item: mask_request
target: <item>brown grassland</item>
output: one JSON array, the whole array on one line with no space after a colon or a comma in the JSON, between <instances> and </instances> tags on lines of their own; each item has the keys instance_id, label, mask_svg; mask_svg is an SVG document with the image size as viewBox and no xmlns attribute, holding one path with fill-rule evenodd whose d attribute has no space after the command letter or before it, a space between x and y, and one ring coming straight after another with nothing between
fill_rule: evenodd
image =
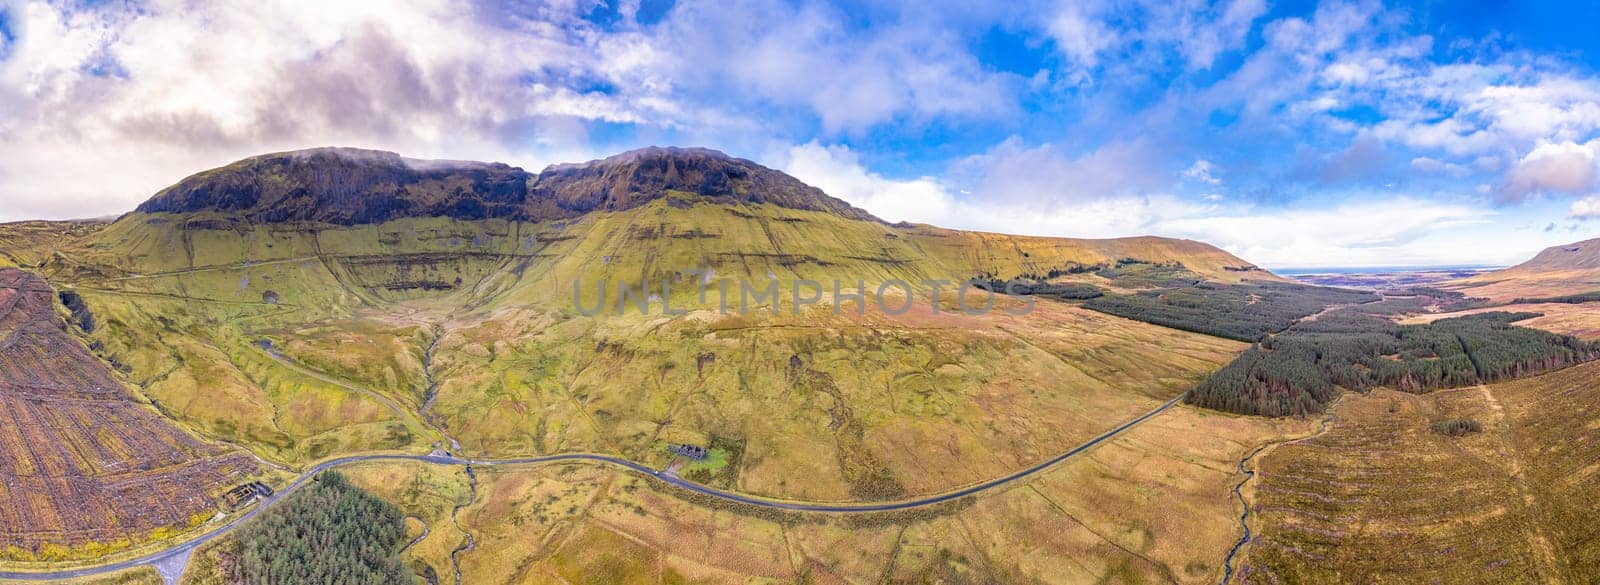
<instances>
[{"instance_id":1,"label":"brown grassland","mask_svg":"<svg viewBox=\"0 0 1600 585\"><path fill-rule=\"evenodd\" d=\"M1253 522L1259 535L1247 549L1241 582L1256 583L1435 582L1468 583L1584 582L1600 570L1600 550L1592 544L1599 533L1593 496L1600 487L1600 428L1595 425L1591 407L1600 397L1600 363L1592 363L1533 378L1492 385L1415 395L1379 390L1367 396L1349 395L1334 410L1335 421L1323 435L1277 447L1260 461ZM1430 429L1435 421L1469 418L1482 424L1483 432L1450 437Z\"/></svg>"},{"instance_id":2,"label":"brown grassland","mask_svg":"<svg viewBox=\"0 0 1600 585\"><path fill-rule=\"evenodd\" d=\"M475 468L476 488L462 470L403 463L367 463L343 471L355 483L395 503L410 517L415 541L402 555L424 583L429 574L448 584L455 574L450 552L455 551L464 583L1119 583L1215 583L1224 554L1237 537L1237 507L1228 490L1237 479L1236 462L1258 444L1308 433L1313 422L1242 417L1178 407L1083 455L1013 487L939 507L905 512L842 516L775 512L701 500L630 474L588 465ZM192 566L185 583L209 583L210 565L200 560Z\"/></svg>"}]
</instances>

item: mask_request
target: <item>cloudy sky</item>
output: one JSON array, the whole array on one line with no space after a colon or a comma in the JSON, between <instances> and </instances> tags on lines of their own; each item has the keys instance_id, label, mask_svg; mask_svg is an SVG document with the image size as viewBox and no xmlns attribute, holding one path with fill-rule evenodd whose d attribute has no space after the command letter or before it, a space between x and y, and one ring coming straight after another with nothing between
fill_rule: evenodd
<instances>
[{"instance_id":1,"label":"cloudy sky","mask_svg":"<svg viewBox=\"0 0 1600 585\"><path fill-rule=\"evenodd\" d=\"M458 3L430 0L351 2L253 0L49 3L0 0L0 221L120 214L184 175L260 152L328 145L380 148L418 157L499 160L534 170L651 144L706 145L782 169L885 218L1002 232L1093 237L1152 234L1202 239L1270 267L1510 264L1550 245L1600 236L1600 13L1598 1L1379 4L1375 2L1182 1L822 2L767 0Z\"/></svg>"}]
</instances>

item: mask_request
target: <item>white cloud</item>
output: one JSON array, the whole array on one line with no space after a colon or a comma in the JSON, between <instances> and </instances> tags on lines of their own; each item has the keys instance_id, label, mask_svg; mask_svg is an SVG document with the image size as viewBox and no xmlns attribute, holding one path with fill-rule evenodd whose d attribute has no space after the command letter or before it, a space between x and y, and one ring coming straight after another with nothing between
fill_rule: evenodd
<instances>
[{"instance_id":1,"label":"white cloud","mask_svg":"<svg viewBox=\"0 0 1600 585\"><path fill-rule=\"evenodd\" d=\"M1202 159L1196 161L1183 172L1183 176L1188 179L1211 185L1218 185L1222 183L1221 179L1214 176L1213 172L1215 167L1210 161Z\"/></svg>"},{"instance_id":2,"label":"white cloud","mask_svg":"<svg viewBox=\"0 0 1600 585\"><path fill-rule=\"evenodd\" d=\"M1134 58L1154 63L1162 62L1166 54L1175 54L1191 70L1211 69L1218 55L1240 49L1255 23L1268 10L1265 0L1227 0L1223 2L1167 2L1151 1L1124 3L1089 0L1056 3L1044 27L1058 51L1066 55L1078 78L1088 77L1086 72L1104 64L1112 56L1122 51L1135 50L1145 53Z\"/></svg>"},{"instance_id":3,"label":"white cloud","mask_svg":"<svg viewBox=\"0 0 1600 585\"><path fill-rule=\"evenodd\" d=\"M1171 180L1170 172L1157 166L1164 158L1158 147L1143 140L1109 142L1085 153L1072 153L1055 144L1030 145L1017 137L1011 137L986 152L957 161L950 170L951 181L995 204L1025 203L1043 208L1058 205L1148 193L1167 186Z\"/></svg>"},{"instance_id":4,"label":"white cloud","mask_svg":"<svg viewBox=\"0 0 1600 585\"><path fill-rule=\"evenodd\" d=\"M962 43L960 37L942 29L915 22L884 24L865 30L854 29L842 12L816 4L795 5L777 0L754 0L747 2L683 2L675 7L660 26L645 35L654 52L666 57L651 63L652 73L670 79L678 90L713 99L731 89L741 97L765 99L782 106L804 108L816 114L828 133L858 133L902 117L921 119L946 115L988 119L1016 112L1014 89L1026 80L984 68Z\"/></svg>"},{"instance_id":5,"label":"white cloud","mask_svg":"<svg viewBox=\"0 0 1600 585\"><path fill-rule=\"evenodd\" d=\"M1462 165L1427 157L1416 157L1411 160L1410 165L1412 170L1424 173L1441 174L1457 177L1461 177L1469 174L1469 170Z\"/></svg>"},{"instance_id":6,"label":"white cloud","mask_svg":"<svg viewBox=\"0 0 1600 585\"><path fill-rule=\"evenodd\" d=\"M1600 218L1600 194L1593 194L1572 203L1569 209L1568 217L1575 219L1595 219Z\"/></svg>"},{"instance_id":7,"label":"white cloud","mask_svg":"<svg viewBox=\"0 0 1600 585\"><path fill-rule=\"evenodd\" d=\"M1520 159L1510 171L1499 192L1502 199L1514 201L1535 194L1551 192L1575 193L1587 191L1596 184L1596 156L1600 149L1600 140L1582 144L1567 142L1541 144Z\"/></svg>"},{"instance_id":8,"label":"white cloud","mask_svg":"<svg viewBox=\"0 0 1600 585\"><path fill-rule=\"evenodd\" d=\"M1062 2L1048 25L1048 31L1059 49L1080 66L1093 67L1099 63L1100 55L1121 41L1119 34L1108 26L1103 13L1106 7L1097 2Z\"/></svg>"},{"instance_id":9,"label":"white cloud","mask_svg":"<svg viewBox=\"0 0 1600 585\"><path fill-rule=\"evenodd\" d=\"M19 36L0 69L0 142L8 147L0 163L0 219L97 215L123 211L186 174L252 154L308 146L339 145L381 147L413 155L531 162L547 149L568 151L588 140L564 120L583 119L664 123L668 107L646 89L620 94L574 89L565 81L603 69L589 40L575 30L547 24L574 18L548 6L540 16L545 25L490 25L489 16L440 0L369 3L298 4L244 1L197 3L168 0L132 7L116 3L98 6L25 4ZM535 145L511 150L512 141ZM505 134L515 124L523 136Z\"/></svg>"},{"instance_id":10,"label":"white cloud","mask_svg":"<svg viewBox=\"0 0 1600 585\"><path fill-rule=\"evenodd\" d=\"M1015 89L1024 79L982 67L959 36L940 26L910 22L853 30L839 10L770 0L730 4L685 0L652 28L625 22L604 29L581 18L591 3L565 2L466 7L442 0L340 3L154 0L143 5L19 3L12 28L20 33L0 63L0 145L0 220L119 213L187 174L261 152L325 145L383 148L414 156L499 160L536 170L548 163L599 156L607 145L588 135L593 122L621 123L652 134L717 144L760 144L784 133L783 125L854 134L888 122L918 124L944 115L989 120L1016 114Z\"/></svg>"},{"instance_id":11,"label":"white cloud","mask_svg":"<svg viewBox=\"0 0 1600 585\"><path fill-rule=\"evenodd\" d=\"M1296 208L1174 219L1157 223L1153 227L1157 233L1195 238L1220 246L1241 257L1263 265L1285 267L1424 265L1440 261L1439 254L1448 252L1428 244L1428 239L1438 233L1461 227L1488 223L1495 214L1490 210L1469 206L1440 203L1411 198L1348 203L1328 208ZM1463 250L1455 254L1477 252Z\"/></svg>"},{"instance_id":12,"label":"white cloud","mask_svg":"<svg viewBox=\"0 0 1600 585\"><path fill-rule=\"evenodd\" d=\"M857 155L844 146L823 146L814 141L790 149L784 171L834 196L843 199L889 221L909 221L923 223L946 224L954 218L955 199L936 179L925 177L908 180L891 180L867 171L859 162Z\"/></svg>"},{"instance_id":13,"label":"white cloud","mask_svg":"<svg viewBox=\"0 0 1600 585\"><path fill-rule=\"evenodd\" d=\"M1035 235L1083 237L1115 237L1145 234L1153 224L1170 218L1193 216L1214 209L1208 204L1196 204L1165 194L1148 195L1117 190L1091 196L1071 193L1052 181L1112 157L1101 153L1076 160L1057 157L1053 149L1023 148L1015 141L1007 141L977 161L966 161L966 172L998 173L1005 176L977 176L974 190L960 192L930 177L901 180L889 179L864 169L855 153L843 146L823 146L814 142L790 148L783 168L794 176L890 221L907 221L953 228ZM1015 177L1015 172L1045 178L1036 184L1031 178Z\"/></svg>"},{"instance_id":14,"label":"white cloud","mask_svg":"<svg viewBox=\"0 0 1600 585\"><path fill-rule=\"evenodd\" d=\"M1445 261L1464 264L1516 260L1522 249L1510 248L1489 256L1460 237L1481 238L1481 227L1492 222L1498 212L1483 207L1435 202L1408 197L1331 206L1268 209L1243 206L1222 207L1223 196L1215 194L1193 201L1165 194L1119 193L1084 199L1016 198L982 191L960 193L932 178L892 179L864 170L856 154L845 147L810 143L789 148L787 172L891 221L910 221L954 228L1034 235L1074 237L1114 237L1147 234L1192 238L1217 245L1248 260L1270 266L1425 265ZM1058 170L1030 167L1032 172L1049 176ZM1536 242L1524 246L1534 250L1545 244ZM1012 169L1002 163L984 168Z\"/></svg>"}]
</instances>

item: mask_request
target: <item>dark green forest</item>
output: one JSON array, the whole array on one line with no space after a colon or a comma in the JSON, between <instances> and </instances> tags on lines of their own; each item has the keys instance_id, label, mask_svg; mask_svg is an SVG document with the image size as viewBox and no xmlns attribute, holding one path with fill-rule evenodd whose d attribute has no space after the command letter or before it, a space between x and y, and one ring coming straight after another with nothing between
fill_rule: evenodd
<instances>
[{"instance_id":1,"label":"dark green forest","mask_svg":"<svg viewBox=\"0 0 1600 585\"><path fill-rule=\"evenodd\" d=\"M1101 297L1104 293L1098 288L1088 284L1079 283L1019 282L1010 283L997 280L976 280L974 285L978 288L998 293L1009 293L1024 296L1037 296L1062 300L1084 300Z\"/></svg>"},{"instance_id":2,"label":"dark green forest","mask_svg":"<svg viewBox=\"0 0 1600 585\"><path fill-rule=\"evenodd\" d=\"M1235 285L1201 282L1179 287L1140 292L1129 295L1110 295L1090 300L1083 306L1097 311L1167 327L1244 341L1257 341L1269 334L1284 330L1300 319L1317 313L1330 306L1377 302L1381 297L1372 292L1275 282L1253 282Z\"/></svg>"},{"instance_id":3,"label":"dark green forest","mask_svg":"<svg viewBox=\"0 0 1600 585\"><path fill-rule=\"evenodd\" d=\"M362 585L380 583L411 583L414 579L399 557L406 533L402 513L390 504L352 485L340 473L328 472L317 476L313 482L239 529L225 545L223 571L229 584L259 584Z\"/></svg>"},{"instance_id":4,"label":"dark green forest","mask_svg":"<svg viewBox=\"0 0 1600 585\"><path fill-rule=\"evenodd\" d=\"M1552 297L1534 298L1519 298L1513 301L1513 303L1523 304L1542 303L1552 303L1579 304L1600 301L1600 290L1590 292Z\"/></svg>"},{"instance_id":5,"label":"dark green forest","mask_svg":"<svg viewBox=\"0 0 1600 585\"><path fill-rule=\"evenodd\" d=\"M1301 415L1319 412L1343 389L1366 391L1378 385L1414 393L1493 382L1540 374L1597 358L1597 345L1566 336L1511 325L1534 314L1497 312L1440 320L1428 325L1399 325L1362 307L1345 308L1299 324L1261 341L1196 387L1188 396L1188 403L1229 412L1275 416Z\"/></svg>"},{"instance_id":6,"label":"dark green forest","mask_svg":"<svg viewBox=\"0 0 1600 585\"><path fill-rule=\"evenodd\" d=\"M1272 416L1293 416L1321 412L1341 389L1364 391L1380 386L1415 392L1495 382L1549 372L1600 357L1600 345L1511 324L1537 315L1499 312L1440 320L1428 325L1398 325L1390 317L1439 311L1449 312L1487 306L1486 300L1465 297L1462 293L1421 286L1377 292L1270 281L1248 281L1238 284L1206 282L1180 264L1158 264L1126 259L1113 264L1069 267L1023 278L1051 278L1065 274L1093 273L1126 288L1156 288L1129 294L1111 294L1081 283L1042 283L1013 287L1015 293L1082 302L1088 309L1171 328L1254 343L1251 348L1193 389L1185 399L1191 404L1228 412ZM1585 302L1591 295L1576 295L1549 302ZM1004 292L1003 281L990 280L993 290Z\"/></svg>"}]
</instances>

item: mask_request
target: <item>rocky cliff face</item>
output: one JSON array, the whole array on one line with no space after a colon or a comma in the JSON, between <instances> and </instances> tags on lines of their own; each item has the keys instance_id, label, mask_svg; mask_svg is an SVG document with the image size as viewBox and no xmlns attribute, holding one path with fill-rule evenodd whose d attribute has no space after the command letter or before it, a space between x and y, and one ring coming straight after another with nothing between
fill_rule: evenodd
<instances>
[{"instance_id":1,"label":"rocky cliff face","mask_svg":"<svg viewBox=\"0 0 1600 585\"><path fill-rule=\"evenodd\" d=\"M142 213L186 213L215 212L253 222L317 222L341 225L373 224L406 217L448 217L471 220L493 218L527 221L568 218L594 211L617 211L635 208L674 192L700 196L719 203L767 203L790 208L833 212L851 219L876 220L871 215L783 173L712 150L651 147L585 163L552 166L538 176L501 163L407 159L391 152L341 148L326 148L262 155L194 175L164 190L136 209Z\"/></svg>"},{"instance_id":2,"label":"rocky cliff face","mask_svg":"<svg viewBox=\"0 0 1600 585\"><path fill-rule=\"evenodd\" d=\"M342 148L324 148L258 156L194 175L164 190L136 209L143 213L189 213L215 211L257 222L311 221L343 225L378 223L402 217L444 216L475 220L491 217L520 218L526 215L529 173L504 164L457 161L428 161L404 158L390 152Z\"/></svg>"},{"instance_id":3,"label":"rocky cliff face","mask_svg":"<svg viewBox=\"0 0 1600 585\"><path fill-rule=\"evenodd\" d=\"M633 208L665 195L669 191L692 193L722 203L768 203L787 208L833 212L849 219L876 220L872 215L781 172L709 149L650 147L586 163L551 166L539 175L533 189L535 197L552 199L560 209L582 212L597 210L615 211Z\"/></svg>"}]
</instances>

